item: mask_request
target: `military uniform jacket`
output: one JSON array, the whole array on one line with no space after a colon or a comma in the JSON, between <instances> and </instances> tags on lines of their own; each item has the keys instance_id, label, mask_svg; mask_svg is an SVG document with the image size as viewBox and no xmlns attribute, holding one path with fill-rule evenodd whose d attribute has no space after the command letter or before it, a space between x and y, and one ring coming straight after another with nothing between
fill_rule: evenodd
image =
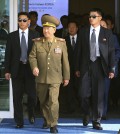
<instances>
[{"instance_id":1,"label":"military uniform jacket","mask_svg":"<svg viewBox=\"0 0 120 134\"><path fill-rule=\"evenodd\" d=\"M48 46L48 42L44 39L46 38L42 38L39 40L34 42L34 44L31 52L29 56L29 60L32 70L36 67L40 68L39 69L39 74L36 78L36 82L39 83L45 83L49 84L60 83L64 80L69 80L70 78L70 74L68 58L67 49L66 44L64 39L62 39L54 37L54 39L50 48Z\"/></svg>"}]
</instances>

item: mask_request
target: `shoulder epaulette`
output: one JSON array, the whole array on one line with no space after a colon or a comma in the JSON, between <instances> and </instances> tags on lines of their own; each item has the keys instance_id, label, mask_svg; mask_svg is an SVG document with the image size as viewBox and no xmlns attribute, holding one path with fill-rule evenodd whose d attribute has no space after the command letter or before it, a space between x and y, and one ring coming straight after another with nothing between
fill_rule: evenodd
<instances>
[{"instance_id":1,"label":"shoulder epaulette","mask_svg":"<svg viewBox=\"0 0 120 134\"><path fill-rule=\"evenodd\" d=\"M61 38L56 38L57 41L65 42L65 39Z\"/></svg>"},{"instance_id":2,"label":"shoulder epaulette","mask_svg":"<svg viewBox=\"0 0 120 134\"><path fill-rule=\"evenodd\" d=\"M43 41L43 38L41 37L39 38L32 39L34 42Z\"/></svg>"}]
</instances>

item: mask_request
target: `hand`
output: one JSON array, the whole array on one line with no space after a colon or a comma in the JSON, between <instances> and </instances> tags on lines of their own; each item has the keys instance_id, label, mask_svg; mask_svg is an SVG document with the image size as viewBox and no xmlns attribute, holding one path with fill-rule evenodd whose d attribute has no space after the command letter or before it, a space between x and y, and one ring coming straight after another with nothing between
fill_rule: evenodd
<instances>
[{"instance_id":1,"label":"hand","mask_svg":"<svg viewBox=\"0 0 120 134\"><path fill-rule=\"evenodd\" d=\"M33 70L33 74L34 76L38 76L39 72L39 70L36 66Z\"/></svg>"},{"instance_id":2,"label":"hand","mask_svg":"<svg viewBox=\"0 0 120 134\"><path fill-rule=\"evenodd\" d=\"M114 76L114 73L109 73L109 77L111 80Z\"/></svg>"},{"instance_id":3,"label":"hand","mask_svg":"<svg viewBox=\"0 0 120 134\"><path fill-rule=\"evenodd\" d=\"M69 80L64 80L63 82L63 86L67 86L69 82Z\"/></svg>"},{"instance_id":4,"label":"hand","mask_svg":"<svg viewBox=\"0 0 120 134\"><path fill-rule=\"evenodd\" d=\"M80 77L80 71L76 71L75 73L76 77Z\"/></svg>"},{"instance_id":5,"label":"hand","mask_svg":"<svg viewBox=\"0 0 120 134\"><path fill-rule=\"evenodd\" d=\"M9 73L5 73L5 78L6 80L10 80L11 76L11 74Z\"/></svg>"}]
</instances>

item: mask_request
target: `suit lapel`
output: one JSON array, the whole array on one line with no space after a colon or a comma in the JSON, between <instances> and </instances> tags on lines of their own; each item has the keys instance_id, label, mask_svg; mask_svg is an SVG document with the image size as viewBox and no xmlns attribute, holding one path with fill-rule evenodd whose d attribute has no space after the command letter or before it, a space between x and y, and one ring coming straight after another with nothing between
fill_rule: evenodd
<instances>
[{"instance_id":1,"label":"suit lapel","mask_svg":"<svg viewBox=\"0 0 120 134\"><path fill-rule=\"evenodd\" d=\"M56 46L56 42L57 42L56 38L54 38L51 46L50 51L54 49Z\"/></svg>"},{"instance_id":2,"label":"suit lapel","mask_svg":"<svg viewBox=\"0 0 120 134\"><path fill-rule=\"evenodd\" d=\"M52 51L56 46L56 42L57 42L56 38L54 38L51 46L49 50L48 45L48 41L45 40L45 38L43 38L43 42L42 46L48 53ZM59 46L59 45L58 44L58 46Z\"/></svg>"},{"instance_id":3,"label":"suit lapel","mask_svg":"<svg viewBox=\"0 0 120 134\"><path fill-rule=\"evenodd\" d=\"M27 53L29 53L31 48L32 36L32 34L30 30L28 32L28 49Z\"/></svg>"},{"instance_id":4,"label":"suit lapel","mask_svg":"<svg viewBox=\"0 0 120 134\"><path fill-rule=\"evenodd\" d=\"M105 31L104 28L101 27L100 30L98 41L100 53L104 53L104 48L105 44L104 39L106 41ZM104 42L104 43L103 44L103 42Z\"/></svg>"},{"instance_id":5,"label":"suit lapel","mask_svg":"<svg viewBox=\"0 0 120 134\"><path fill-rule=\"evenodd\" d=\"M42 45L41 46L47 51L45 52L49 52L48 43L45 39L44 37L42 40Z\"/></svg>"},{"instance_id":6,"label":"suit lapel","mask_svg":"<svg viewBox=\"0 0 120 134\"><path fill-rule=\"evenodd\" d=\"M44 49L48 52L49 52L48 43L46 40L44 43L43 41L43 45L42 45Z\"/></svg>"},{"instance_id":7,"label":"suit lapel","mask_svg":"<svg viewBox=\"0 0 120 134\"><path fill-rule=\"evenodd\" d=\"M99 46L100 48L100 43L103 38L104 40L104 31L102 27L100 27L100 30L98 40Z\"/></svg>"},{"instance_id":8,"label":"suit lapel","mask_svg":"<svg viewBox=\"0 0 120 134\"><path fill-rule=\"evenodd\" d=\"M67 40L68 40L68 45L69 49L73 51L73 48L71 43L70 34ZM76 44L75 45L76 47Z\"/></svg>"},{"instance_id":9,"label":"suit lapel","mask_svg":"<svg viewBox=\"0 0 120 134\"><path fill-rule=\"evenodd\" d=\"M16 37L15 39L14 39L16 43L18 45L18 49L20 53L21 51L20 41L19 30L17 30Z\"/></svg>"},{"instance_id":10,"label":"suit lapel","mask_svg":"<svg viewBox=\"0 0 120 134\"><path fill-rule=\"evenodd\" d=\"M89 45L87 46L86 47L86 51L87 49L90 55L90 27L87 27L86 30L85 34L86 32L86 39L87 43L85 43Z\"/></svg>"},{"instance_id":11,"label":"suit lapel","mask_svg":"<svg viewBox=\"0 0 120 134\"><path fill-rule=\"evenodd\" d=\"M77 33L77 37L74 50L76 52L77 47L79 43L79 35Z\"/></svg>"},{"instance_id":12,"label":"suit lapel","mask_svg":"<svg viewBox=\"0 0 120 134\"><path fill-rule=\"evenodd\" d=\"M71 50L69 51L74 51L76 47L77 41L77 39L74 47L74 50L71 43L71 39L69 34L66 39L67 47ZM78 37L77 36L77 38L78 38Z\"/></svg>"}]
</instances>

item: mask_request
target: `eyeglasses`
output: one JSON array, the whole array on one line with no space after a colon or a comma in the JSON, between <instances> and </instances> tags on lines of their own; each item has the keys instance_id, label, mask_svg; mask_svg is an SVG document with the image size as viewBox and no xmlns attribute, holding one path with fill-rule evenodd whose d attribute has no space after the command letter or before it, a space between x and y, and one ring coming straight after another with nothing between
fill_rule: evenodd
<instances>
[{"instance_id":1,"label":"eyeglasses","mask_svg":"<svg viewBox=\"0 0 120 134\"><path fill-rule=\"evenodd\" d=\"M27 19L18 19L18 22L27 22L29 20Z\"/></svg>"},{"instance_id":2,"label":"eyeglasses","mask_svg":"<svg viewBox=\"0 0 120 134\"><path fill-rule=\"evenodd\" d=\"M94 18L99 17L101 16L90 15L89 18L91 18L96 19Z\"/></svg>"}]
</instances>

